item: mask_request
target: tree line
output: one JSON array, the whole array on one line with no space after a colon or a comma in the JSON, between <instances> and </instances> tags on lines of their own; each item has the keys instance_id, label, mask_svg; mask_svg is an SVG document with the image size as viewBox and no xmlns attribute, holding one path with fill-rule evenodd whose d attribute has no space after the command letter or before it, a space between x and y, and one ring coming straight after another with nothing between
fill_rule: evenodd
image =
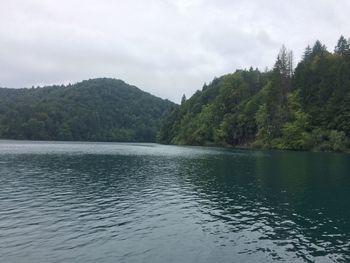
<instances>
[{"instance_id":1,"label":"tree line","mask_svg":"<svg viewBox=\"0 0 350 263\"><path fill-rule=\"evenodd\" d=\"M7 139L89 141L122 141L153 142L160 127L160 120L174 107L174 103L154 96L124 82L116 79L101 78L84 81L73 85L51 86L26 89L0 89L0 138Z\"/></svg>"},{"instance_id":2,"label":"tree line","mask_svg":"<svg viewBox=\"0 0 350 263\"><path fill-rule=\"evenodd\" d=\"M333 52L329 52L326 47L320 41L316 41L313 46L307 46L302 58L294 69L293 62L293 54L283 46L278 55L273 69L262 72L257 69L241 70L214 79L210 84L206 84L189 99L183 98L180 106L175 108L163 122L162 126L157 136L159 142L171 144L206 145L217 145L297 150L342 151L349 149L350 127L350 41L341 35Z\"/></svg>"}]
</instances>

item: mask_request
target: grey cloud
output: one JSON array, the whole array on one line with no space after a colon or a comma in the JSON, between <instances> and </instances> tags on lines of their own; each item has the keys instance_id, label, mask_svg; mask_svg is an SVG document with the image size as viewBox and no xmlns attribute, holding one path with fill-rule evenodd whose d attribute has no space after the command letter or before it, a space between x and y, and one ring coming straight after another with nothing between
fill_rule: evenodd
<instances>
[{"instance_id":1,"label":"grey cloud","mask_svg":"<svg viewBox=\"0 0 350 263\"><path fill-rule=\"evenodd\" d=\"M298 61L306 44L311 44L318 38L332 50L338 37L349 32L348 15L350 4L345 0L336 1L322 0L303 1L299 0L282 2L271 0L261 1L215 0L152 0L148 1L134 0L127 1L115 0L60 0L1 0L0 8L0 85L14 88L48 84L74 82L89 78L100 77L113 77L120 78L158 96L178 101L184 92L188 97L196 90L201 88L204 82L209 82L213 77L231 72L238 68L258 67L262 69L272 66L279 48L283 44L292 49Z\"/></svg>"}]
</instances>

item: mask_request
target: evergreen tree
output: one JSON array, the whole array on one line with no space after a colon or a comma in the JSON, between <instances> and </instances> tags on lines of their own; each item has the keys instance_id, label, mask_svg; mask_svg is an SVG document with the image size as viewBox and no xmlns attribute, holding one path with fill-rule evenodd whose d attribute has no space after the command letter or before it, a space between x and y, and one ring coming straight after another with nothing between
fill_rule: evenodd
<instances>
[{"instance_id":1,"label":"evergreen tree","mask_svg":"<svg viewBox=\"0 0 350 263\"><path fill-rule=\"evenodd\" d=\"M303 61L307 61L310 57L311 59L312 53L312 49L309 44L305 49L304 53L303 54L303 58L302 56Z\"/></svg>"},{"instance_id":2,"label":"evergreen tree","mask_svg":"<svg viewBox=\"0 0 350 263\"><path fill-rule=\"evenodd\" d=\"M181 105L183 105L186 101L186 97L184 93L181 100Z\"/></svg>"},{"instance_id":3,"label":"evergreen tree","mask_svg":"<svg viewBox=\"0 0 350 263\"><path fill-rule=\"evenodd\" d=\"M341 36L339 39L334 51L335 51L336 54L340 55L344 55L345 52L349 50L349 44L347 40L346 40L344 36Z\"/></svg>"},{"instance_id":4,"label":"evergreen tree","mask_svg":"<svg viewBox=\"0 0 350 263\"><path fill-rule=\"evenodd\" d=\"M319 40L317 40L314 45L312 49L312 57L318 56L319 55L323 55L327 50L326 46L322 44Z\"/></svg>"}]
</instances>

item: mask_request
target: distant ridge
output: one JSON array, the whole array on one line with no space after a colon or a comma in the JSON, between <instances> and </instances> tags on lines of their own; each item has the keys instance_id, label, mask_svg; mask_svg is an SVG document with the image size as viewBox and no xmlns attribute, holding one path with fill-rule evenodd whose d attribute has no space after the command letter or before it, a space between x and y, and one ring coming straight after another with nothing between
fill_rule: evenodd
<instances>
[{"instance_id":1,"label":"distant ridge","mask_svg":"<svg viewBox=\"0 0 350 263\"><path fill-rule=\"evenodd\" d=\"M175 105L174 103L160 98L143 91L135 86L130 85L119 79L103 78L83 80L75 84L46 86L45 87L16 89L0 88L0 139L53 140L104 141L142 142L154 142L162 119Z\"/></svg>"}]
</instances>

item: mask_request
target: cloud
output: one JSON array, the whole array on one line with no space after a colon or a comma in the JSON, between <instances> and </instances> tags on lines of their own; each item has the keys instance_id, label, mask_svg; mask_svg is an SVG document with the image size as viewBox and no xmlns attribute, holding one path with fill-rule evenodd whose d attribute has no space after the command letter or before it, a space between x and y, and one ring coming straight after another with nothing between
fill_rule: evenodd
<instances>
[{"instance_id":1,"label":"cloud","mask_svg":"<svg viewBox=\"0 0 350 263\"><path fill-rule=\"evenodd\" d=\"M262 69L273 65L277 52L282 44L293 50L297 61L307 44L312 44L316 39L320 39L332 50L339 36L349 32L348 13L350 6L349 1L341 0L336 2L323 0L302 1L298 0L281 2L270 0L265 1L209 0L151 0L147 1L135 0L126 1L116 0L60 0L2 0L0 4L0 86L17 88L38 85L68 83L96 77L113 77L122 79L156 95L173 100L178 102L184 92L189 97L194 91L201 88L204 82L209 82L212 78L241 68L258 67Z\"/></svg>"}]
</instances>

